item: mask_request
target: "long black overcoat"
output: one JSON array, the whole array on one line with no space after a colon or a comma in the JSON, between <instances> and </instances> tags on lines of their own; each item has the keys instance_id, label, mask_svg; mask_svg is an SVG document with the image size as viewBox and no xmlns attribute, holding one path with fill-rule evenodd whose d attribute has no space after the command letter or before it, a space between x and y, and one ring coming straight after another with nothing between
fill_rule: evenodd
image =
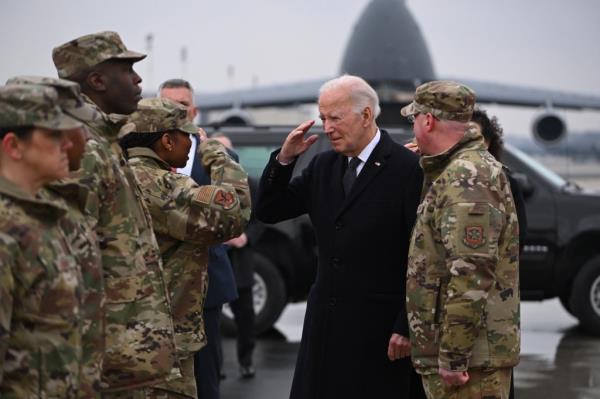
<instances>
[{"instance_id":1,"label":"long black overcoat","mask_svg":"<svg viewBox=\"0 0 600 399\"><path fill-rule=\"evenodd\" d=\"M273 223L308 213L316 232L319 258L317 277L309 295L301 343L291 391L291 399L407 398L412 368L408 359L390 362L387 357L387 346L393 331L408 337L407 317L405 311L405 287L407 255L410 236L415 219L422 183L422 173L416 155L391 140L388 134L382 131L381 138L356 180L348 197L343 197L342 176L347 164L346 156L330 151L317 154L301 175L291 180L293 165L281 166L273 153L261 179L256 210L257 217L264 222Z\"/></svg>"}]
</instances>

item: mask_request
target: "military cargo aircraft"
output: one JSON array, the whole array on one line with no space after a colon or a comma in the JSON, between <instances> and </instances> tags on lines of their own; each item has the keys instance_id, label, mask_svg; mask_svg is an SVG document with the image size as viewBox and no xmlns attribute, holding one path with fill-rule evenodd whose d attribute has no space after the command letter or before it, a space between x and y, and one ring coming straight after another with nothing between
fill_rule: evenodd
<instances>
[{"instance_id":1,"label":"military cargo aircraft","mask_svg":"<svg viewBox=\"0 0 600 399\"><path fill-rule=\"evenodd\" d=\"M416 86L427 81L438 79L453 79L435 74L430 53L419 26L403 0L372 0L365 8L355 25L343 55L339 72L362 76L377 90L381 103L382 113L378 119L379 126L401 126L406 123L398 112L401 106L411 101ZM201 110L202 124L214 123L224 125L254 125L253 111L267 107L285 107L315 103L319 87L334 76L330 76L322 79L230 91L214 94L197 94L195 100ZM533 124L533 134L539 141L548 142L558 141L567 132L564 120L551 110L556 108L600 110L600 97L506 84L460 79L464 83L474 89L479 103L521 106L526 107L544 107L545 111L538 115Z\"/></svg>"}]
</instances>

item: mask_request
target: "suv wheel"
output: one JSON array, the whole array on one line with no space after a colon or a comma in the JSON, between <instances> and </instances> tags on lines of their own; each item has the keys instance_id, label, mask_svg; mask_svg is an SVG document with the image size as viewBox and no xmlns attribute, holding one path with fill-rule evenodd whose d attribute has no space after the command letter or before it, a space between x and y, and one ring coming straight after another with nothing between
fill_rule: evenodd
<instances>
[{"instance_id":1,"label":"suv wheel","mask_svg":"<svg viewBox=\"0 0 600 399\"><path fill-rule=\"evenodd\" d=\"M596 256L584 264L574 280L570 304L574 314L579 320L582 328L589 333L600 336L600 256Z\"/></svg>"},{"instance_id":2,"label":"suv wheel","mask_svg":"<svg viewBox=\"0 0 600 399\"><path fill-rule=\"evenodd\" d=\"M251 251L245 261L253 263L254 270L253 300L255 315L255 329L256 335L264 332L272 327L278 319L287 303L286 289L284 281L281 275L275 266L265 257L255 251ZM228 305L225 305L223 310L222 325L222 333L227 336L234 336L237 332L232 312Z\"/></svg>"}]
</instances>

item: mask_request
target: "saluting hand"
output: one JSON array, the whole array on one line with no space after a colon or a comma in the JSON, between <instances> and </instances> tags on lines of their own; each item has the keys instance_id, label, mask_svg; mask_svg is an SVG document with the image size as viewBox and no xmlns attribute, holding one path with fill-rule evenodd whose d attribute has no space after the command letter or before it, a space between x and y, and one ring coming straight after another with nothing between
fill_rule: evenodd
<instances>
[{"instance_id":1,"label":"saluting hand","mask_svg":"<svg viewBox=\"0 0 600 399\"><path fill-rule=\"evenodd\" d=\"M198 133L199 141L201 142L206 140L207 138L207 133L202 128L198 128Z\"/></svg>"},{"instance_id":2,"label":"saluting hand","mask_svg":"<svg viewBox=\"0 0 600 399\"><path fill-rule=\"evenodd\" d=\"M312 135L305 139L305 135L315 122L314 120L310 120L301 124L289 133L284 143L280 152L277 157L278 161L284 164L291 163L295 158L303 153L318 139L318 135Z\"/></svg>"}]
</instances>

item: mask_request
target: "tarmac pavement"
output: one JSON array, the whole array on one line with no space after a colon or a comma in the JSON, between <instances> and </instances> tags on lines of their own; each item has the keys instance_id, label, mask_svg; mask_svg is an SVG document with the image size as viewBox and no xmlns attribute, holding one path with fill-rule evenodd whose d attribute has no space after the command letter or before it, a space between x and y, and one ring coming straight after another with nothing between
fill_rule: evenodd
<instances>
[{"instance_id":1,"label":"tarmac pavement","mask_svg":"<svg viewBox=\"0 0 600 399\"><path fill-rule=\"evenodd\" d=\"M558 300L552 300L541 302L523 302L521 310L522 328L522 350L521 362L515 370L516 398L521 399L600 399L600 338L587 336L577 329L577 321L562 308ZM300 339L304 312L304 304L295 304L288 307L273 330L258 340L254 360L257 373L255 378L247 380L239 378L235 353L235 339L224 339L223 346L225 359L224 368L227 378L221 383L221 399L288 399Z\"/></svg>"}]
</instances>

